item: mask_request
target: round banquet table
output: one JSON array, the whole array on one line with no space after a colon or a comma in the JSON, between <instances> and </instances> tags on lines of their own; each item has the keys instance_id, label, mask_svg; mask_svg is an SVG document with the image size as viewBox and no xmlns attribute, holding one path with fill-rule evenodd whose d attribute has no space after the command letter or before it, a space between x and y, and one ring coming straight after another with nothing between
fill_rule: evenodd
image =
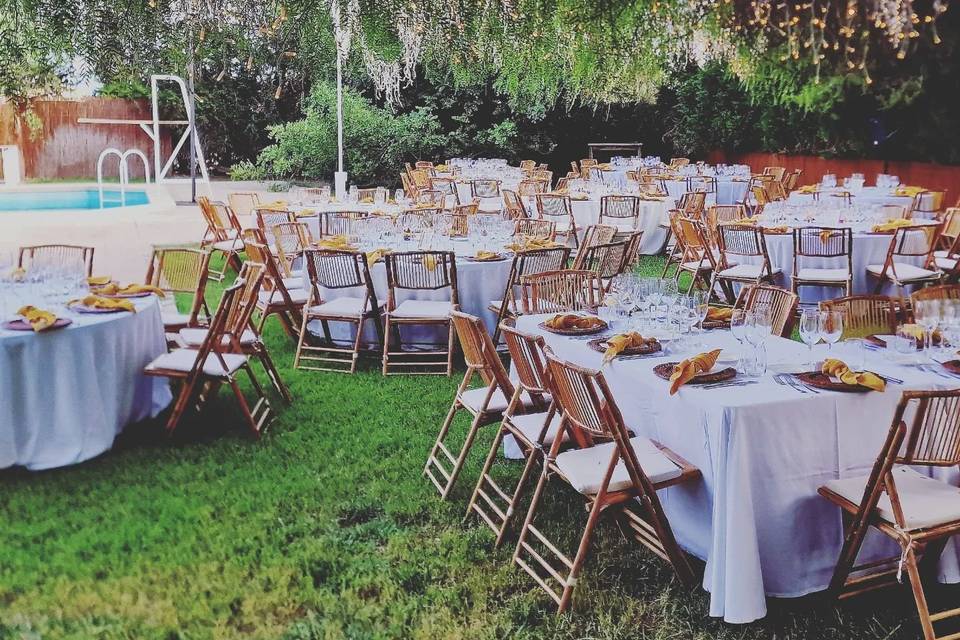
<instances>
[{"instance_id":1,"label":"round banquet table","mask_svg":"<svg viewBox=\"0 0 960 640\"><path fill-rule=\"evenodd\" d=\"M750 179L738 176L726 175L722 176L715 176L717 183L716 192L708 194L706 201L707 206L715 204L735 204L743 201L747 193L749 180ZM678 179L665 179L664 183L668 193L673 199L678 200L687 192L688 188L686 177L682 177ZM605 182L623 187L627 185L626 172L630 169L618 167L606 172Z\"/></svg>"},{"instance_id":2,"label":"round banquet table","mask_svg":"<svg viewBox=\"0 0 960 640\"><path fill-rule=\"evenodd\" d=\"M669 225L669 211L674 202L668 197L661 201L655 200L640 200L640 214L636 220L635 230L642 230L643 234L639 251L643 255L655 255L661 251L667 239L667 233ZM585 200L572 199L572 207L575 220L581 235L588 225L599 224L600 204L599 197Z\"/></svg>"},{"instance_id":3,"label":"round banquet table","mask_svg":"<svg viewBox=\"0 0 960 640\"><path fill-rule=\"evenodd\" d=\"M889 233L874 233L863 231L853 233L852 261L853 267L853 294L872 294L876 283L875 279L867 277L866 270L867 265L884 263L893 234ZM780 285L790 289L793 270L793 248L792 233L778 234L765 233L765 240L772 267L782 271ZM799 289L802 303L813 303L846 295L842 288L804 286ZM800 268L846 268L846 258L815 258L805 257L800 260ZM922 266L923 257L903 257L897 261ZM898 295L895 287L889 284L880 292L885 295ZM740 259L744 263L758 263L758 259ZM906 293L911 290L907 286Z\"/></svg>"},{"instance_id":4,"label":"round banquet table","mask_svg":"<svg viewBox=\"0 0 960 640\"><path fill-rule=\"evenodd\" d=\"M155 296L134 300L138 313L90 314L71 314L72 326L37 334L0 329L0 468L23 466L31 470L42 470L74 464L90 459L110 449L115 438L128 424L157 416L172 400L167 380L143 375L143 367L167 350L159 304Z\"/></svg>"},{"instance_id":5,"label":"round banquet table","mask_svg":"<svg viewBox=\"0 0 960 640\"><path fill-rule=\"evenodd\" d=\"M845 191L850 193L854 204L889 205L894 205L909 208L914 198L907 196L897 196L892 189L875 187L864 187L860 189L847 189L840 187L820 189L822 200L831 200L836 198L825 198L823 194L839 193ZM792 204L809 204L815 201L812 193L804 193L798 190L791 193L787 201Z\"/></svg>"},{"instance_id":6,"label":"round banquet table","mask_svg":"<svg viewBox=\"0 0 960 640\"><path fill-rule=\"evenodd\" d=\"M450 243L456 256L457 287L460 311L481 317L491 335L496 327L496 314L487 309L491 302L502 300L512 265L512 255L505 253L505 259L500 261L476 262L466 259L476 253L477 247L468 240L455 240ZM418 343L446 341L446 332L433 327L406 326L401 329L404 342ZM450 301L449 289L434 290L397 290L397 304L409 299L441 301ZM373 265L370 269L378 304L386 304L388 291L385 266L382 260ZM355 336L354 325L340 322L330 322L331 338L338 341L352 340ZM366 321L363 342L369 346L377 343L377 335L373 321ZM359 289L342 289L329 293L333 297L360 297L364 292ZM309 327L311 333L323 334L319 322L312 322ZM403 251L416 250L415 242L409 248L399 249ZM309 281L304 274L304 288L309 289Z\"/></svg>"}]
</instances>

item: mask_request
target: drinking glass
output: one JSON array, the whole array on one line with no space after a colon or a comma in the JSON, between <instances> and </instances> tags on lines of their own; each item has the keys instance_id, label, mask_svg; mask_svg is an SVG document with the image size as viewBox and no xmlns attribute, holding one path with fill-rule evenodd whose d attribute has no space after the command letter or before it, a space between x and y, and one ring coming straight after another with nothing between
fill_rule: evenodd
<instances>
[{"instance_id":1,"label":"drinking glass","mask_svg":"<svg viewBox=\"0 0 960 640\"><path fill-rule=\"evenodd\" d=\"M821 311L819 317L819 322L820 336L828 345L828 351L832 352L832 345L836 343L841 338L843 331L843 316L842 312L830 310L828 311Z\"/></svg>"},{"instance_id":2,"label":"drinking glass","mask_svg":"<svg viewBox=\"0 0 960 640\"><path fill-rule=\"evenodd\" d=\"M915 355L917 350L916 338L911 332L904 330L902 326L898 327L896 335L891 338L893 350L900 355Z\"/></svg>"},{"instance_id":3,"label":"drinking glass","mask_svg":"<svg viewBox=\"0 0 960 640\"><path fill-rule=\"evenodd\" d=\"M743 345L746 337L747 327L746 320L747 322L746 312L742 309L733 309L731 317L730 326L732 335L737 341L739 345L739 350L737 369L740 370L744 361L743 352Z\"/></svg>"},{"instance_id":4,"label":"drinking glass","mask_svg":"<svg viewBox=\"0 0 960 640\"><path fill-rule=\"evenodd\" d=\"M917 322L924 330L924 342L923 347L928 356L932 350L932 340L933 334L940 322L941 300L920 300L915 303L914 308L914 315Z\"/></svg>"},{"instance_id":5,"label":"drinking glass","mask_svg":"<svg viewBox=\"0 0 960 640\"><path fill-rule=\"evenodd\" d=\"M815 344L819 342L821 336L820 331L820 313L818 309L809 308L802 311L799 326L799 333L802 340L808 347L808 353L807 366L813 367L813 348Z\"/></svg>"}]
</instances>

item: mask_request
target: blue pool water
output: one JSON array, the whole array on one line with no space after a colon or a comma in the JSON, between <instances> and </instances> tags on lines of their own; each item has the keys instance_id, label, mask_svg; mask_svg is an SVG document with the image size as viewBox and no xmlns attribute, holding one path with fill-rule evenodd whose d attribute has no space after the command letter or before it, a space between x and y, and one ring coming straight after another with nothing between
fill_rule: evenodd
<instances>
[{"instance_id":1,"label":"blue pool water","mask_svg":"<svg viewBox=\"0 0 960 640\"><path fill-rule=\"evenodd\" d=\"M0 212L25 211L41 211L87 209L96 210L100 209L99 193L97 189L80 189L62 191L58 190L27 192L12 192L6 193L0 192ZM126 206L149 204L149 199L145 191L139 190L126 190ZM122 206L121 201L121 192L117 189L105 189L103 193L104 197L103 208L114 208Z\"/></svg>"}]
</instances>

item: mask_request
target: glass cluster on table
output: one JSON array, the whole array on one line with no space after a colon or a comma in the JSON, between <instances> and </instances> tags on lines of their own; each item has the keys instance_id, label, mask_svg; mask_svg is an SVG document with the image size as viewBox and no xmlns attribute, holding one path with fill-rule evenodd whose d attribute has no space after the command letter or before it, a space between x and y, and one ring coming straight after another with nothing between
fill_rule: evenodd
<instances>
[{"instance_id":1,"label":"glass cluster on table","mask_svg":"<svg viewBox=\"0 0 960 640\"><path fill-rule=\"evenodd\" d=\"M15 319L18 310L25 306L30 305L50 311L61 317L73 317L73 313L66 305L70 300L85 297L88 293L86 266L81 259L73 260L61 257L52 257L38 256L30 262L27 269L19 269L15 252L0 250L0 323Z\"/></svg>"}]
</instances>

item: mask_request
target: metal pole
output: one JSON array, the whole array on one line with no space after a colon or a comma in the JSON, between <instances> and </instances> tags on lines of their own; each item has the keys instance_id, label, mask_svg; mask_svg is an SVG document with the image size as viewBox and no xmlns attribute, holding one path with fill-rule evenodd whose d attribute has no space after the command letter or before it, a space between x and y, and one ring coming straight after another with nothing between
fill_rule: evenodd
<instances>
[{"instance_id":1,"label":"metal pole","mask_svg":"<svg viewBox=\"0 0 960 640\"><path fill-rule=\"evenodd\" d=\"M192 22L193 12L193 1L188 2L188 76L189 112L188 116L190 131L190 147L189 151L190 163L191 193L191 202L196 202L196 143L195 98L195 68L193 26Z\"/></svg>"},{"instance_id":2,"label":"metal pole","mask_svg":"<svg viewBox=\"0 0 960 640\"><path fill-rule=\"evenodd\" d=\"M342 173L344 171L343 156L343 103L342 80L342 57L338 48L337 57L337 122L338 144L338 171Z\"/></svg>"}]
</instances>

